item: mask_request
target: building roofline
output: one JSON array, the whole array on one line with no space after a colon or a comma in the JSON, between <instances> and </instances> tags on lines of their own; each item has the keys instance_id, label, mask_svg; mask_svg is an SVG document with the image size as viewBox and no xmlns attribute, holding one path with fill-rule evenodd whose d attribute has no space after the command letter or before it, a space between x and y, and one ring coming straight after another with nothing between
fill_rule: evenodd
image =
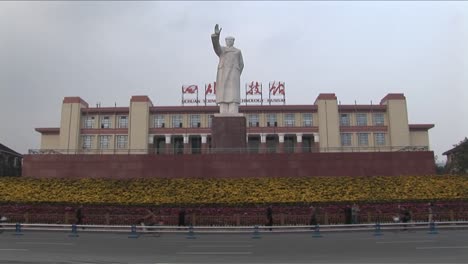
<instances>
[{"instance_id":1,"label":"building roofline","mask_svg":"<svg viewBox=\"0 0 468 264\"><path fill-rule=\"evenodd\" d=\"M302 112L313 111L317 111L318 107L317 105L311 105L313 104L309 105L254 105L240 106L239 110L242 112L258 111L258 112L262 111L263 112L275 111L288 112Z\"/></svg>"},{"instance_id":2,"label":"building roofline","mask_svg":"<svg viewBox=\"0 0 468 264\"><path fill-rule=\"evenodd\" d=\"M317 97L314 103L315 104L316 104L318 100L337 100L337 97L335 93L320 93Z\"/></svg>"},{"instance_id":3,"label":"building roofline","mask_svg":"<svg viewBox=\"0 0 468 264\"><path fill-rule=\"evenodd\" d=\"M153 104L151 100L148 96L144 95L135 95L137 96L132 96L130 100L131 104L133 102L149 102L152 107L153 105Z\"/></svg>"},{"instance_id":4,"label":"building roofline","mask_svg":"<svg viewBox=\"0 0 468 264\"><path fill-rule=\"evenodd\" d=\"M387 110L387 106L385 105L338 105L338 111L341 112L360 111L373 111L384 112Z\"/></svg>"},{"instance_id":5,"label":"building roofline","mask_svg":"<svg viewBox=\"0 0 468 264\"><path fill-rule=\"evenodd\" d=\"M243 105L239 106L239 113L257 112L271 112L275 111L288 112L306 112L310 111L314 112L318 110L318 106L314 105ZM149 108L151 113L159 112L164 113L173 112L188 113L186 112L211 113L219 113L219 106L154 106Z\"/></svg>"},{"instance_id":6,"label":"building roofline","mask_svg":"<svg viewBox=\"0 0 468 264\"><path fill-rule=\"evenodd\" d=\"M79 103L85 105L85 107L88 107L89 106L87 102L82 99L81 97L76 96L74 97L64 97L63 102L63 104L68 103Z\"/></svg>"},{"instance_id":7,"label":"building roofline","mask_svg":"<svg viewBox=\"0 0 468 264\"><path fill-rule=\"evenodd\" d=\"M434 127L436 125L432 124L409 124L409 130L412 131L426 131Z\"/></svg>"},{"instance_id":8,"label":"building roofline","mask_svg":"<svg viewBox=\"0 0 468 264\"><path fill-rule=\"evenodd\" d=\"M83 108L81 109L82 113L90 114L95 113L129 113L129 107L95 107L91 108Z\"/></svg>"},{"instance_id":9,"label":"building roofline","mask_svg":"<svg viewBox=\"0 0 468 264\"><path fill-rule=\"evenodd\" d=\"M306 112L310 111L314 112L318 110L318 106L313 104L309 105L243 105L239 106L239 112L268 112L272 111L287 112L289 111L294 112ZM212 106L150 106L150 112L198 112L215 113L219 112L219 107L211 105ZM387 110L387 105L338 105L338 112L363 111L374 111L383 112ZM82 108L81 110L83 114L104 113L115 113L128 114L130 107L93 107L91 108Z\"/></svg>"},{"instance_id":10,"label":"building roofline","mask_svg":"<svg viewBox=\"0 0 468 264\"><path fill-rule=\"evenodd\" d=\"M55 134L59 134L60 132L60 128L35 128L36 131L42 134L50 134L48 135Z\"/></svg>"},{"instance_id":11,"label":"building roofline","mask_svg":"<svg viewBox=\"0 0 468 264\"><path fill-rule=\"evenodd\" d=\"M151 113L158 112L182 112L180 113L187 112L219 112L219 107L217 106L206 106L202 105L204 106L154 106L150 107L150 111Z\"/></svg>"},{"instance_id":12,"label":"building roofline","mask_svg":"<svg viewBox=\"0 0 468 264\"><path fill-rule=\"evenodd\" d=\"M23 157L23 155L11 149L3 144L0 143L0 152L6 153L14 155L14 156Z\"/></svg>"},{"instance_id":13,"label":"building roofline","mask_svg":"<svg viewBox=\"0 0 468 264\"><path fill-rule=\"evenodd\" d=\"M384 104L386 101L391 100L406 100L406 98L403 93L388 93L383 99L382 97L380 104Z\"/></svg>"}]
</instances>

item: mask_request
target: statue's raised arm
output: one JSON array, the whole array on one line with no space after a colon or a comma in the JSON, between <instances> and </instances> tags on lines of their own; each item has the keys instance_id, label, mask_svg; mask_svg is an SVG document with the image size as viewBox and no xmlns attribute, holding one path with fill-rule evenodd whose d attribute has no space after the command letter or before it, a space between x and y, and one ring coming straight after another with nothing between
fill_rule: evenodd
<instances>
[{"instance_id":1,"label":"statue's raised arm","mask_svg":"<svg viewBox=\"0 0 468 264\"><path fill-rule=\"evenodd\" d=\"M214 34L219 36L221 32L222 28L221 27L220 29L218 24L215 25Z\"/></svg>"},{"instance_id":2,"label":"statue's raised arm","mask_svg":"<svg viewBox=\"0 0 468 264\"><path fill-rule=\"evenodd\" d=\"M216 24L214 30L214 34L211 35L213 47L215 52L218 56L221 56L222 52L222 49L219 40L220 36L220 33L222 29L221 27L220 29L218 24Z\"/></svg>"}]
</instances>

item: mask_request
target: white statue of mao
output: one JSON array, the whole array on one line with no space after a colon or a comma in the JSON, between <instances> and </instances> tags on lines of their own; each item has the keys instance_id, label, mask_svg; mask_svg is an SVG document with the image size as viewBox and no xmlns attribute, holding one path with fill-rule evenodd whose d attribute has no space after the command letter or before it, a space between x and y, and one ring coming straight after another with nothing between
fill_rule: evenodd
<instances>
[{"instance_id":1,"label":"white statue of mao","mask_svg":"<svg viewBox=\"0 0 468 264\"><path fill-rule=\"evenodd\" d=\"M221 29L216 23L214 34L211 35L214 50L219 58L216 81L216 103L220 105L220 114L237 114L240 101L240 76L243 70L244 66L243 58L240 50L234 47L233 48L234 41L234 37L226 37L226 47L222 47L219 41Z\"/></svg>"}]
</instances>

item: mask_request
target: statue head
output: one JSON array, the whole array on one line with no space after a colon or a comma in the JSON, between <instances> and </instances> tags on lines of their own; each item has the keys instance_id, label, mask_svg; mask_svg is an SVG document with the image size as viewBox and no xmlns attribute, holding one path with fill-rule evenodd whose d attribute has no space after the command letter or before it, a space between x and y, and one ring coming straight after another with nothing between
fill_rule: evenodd
<instances>
[{"instance_id":1,"label":"statue head","mask_svg":"<svg viewBox=\"0 0 468 264\"><path fill-rule=\"evenodd\" d=\"M231 47L234 45L235 38L231 36L229 36L225 38L226 44L226 46Z\"/></svg>"}]
</instances>

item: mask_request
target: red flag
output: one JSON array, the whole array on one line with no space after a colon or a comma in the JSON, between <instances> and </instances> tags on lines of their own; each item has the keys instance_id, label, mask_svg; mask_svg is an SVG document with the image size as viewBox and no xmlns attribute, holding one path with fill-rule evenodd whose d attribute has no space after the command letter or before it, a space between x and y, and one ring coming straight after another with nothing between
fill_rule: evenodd
<instances>
[{"instance_id":1,"label":"red flag","mask_svg":"<svg viewBox=\"0 0 468 264\"><path fill-rule=\"evenodd\" d=\"M182 89L183 94L190 93L188 94L193 94L198 92L198 86L196 85L184 85L183 84Z\"/></svg>"},{"instance_id":2,"label":"red flag","mask_svg":"<svg viewBox=\"0 0 468 264\"><path fill-rule=\"evenodd\" d=\"M210 83L208 84L205 89L205 95L212 94L216 94L216 82L212 83L214 84Z\"/></svg>"}]
</instances>

